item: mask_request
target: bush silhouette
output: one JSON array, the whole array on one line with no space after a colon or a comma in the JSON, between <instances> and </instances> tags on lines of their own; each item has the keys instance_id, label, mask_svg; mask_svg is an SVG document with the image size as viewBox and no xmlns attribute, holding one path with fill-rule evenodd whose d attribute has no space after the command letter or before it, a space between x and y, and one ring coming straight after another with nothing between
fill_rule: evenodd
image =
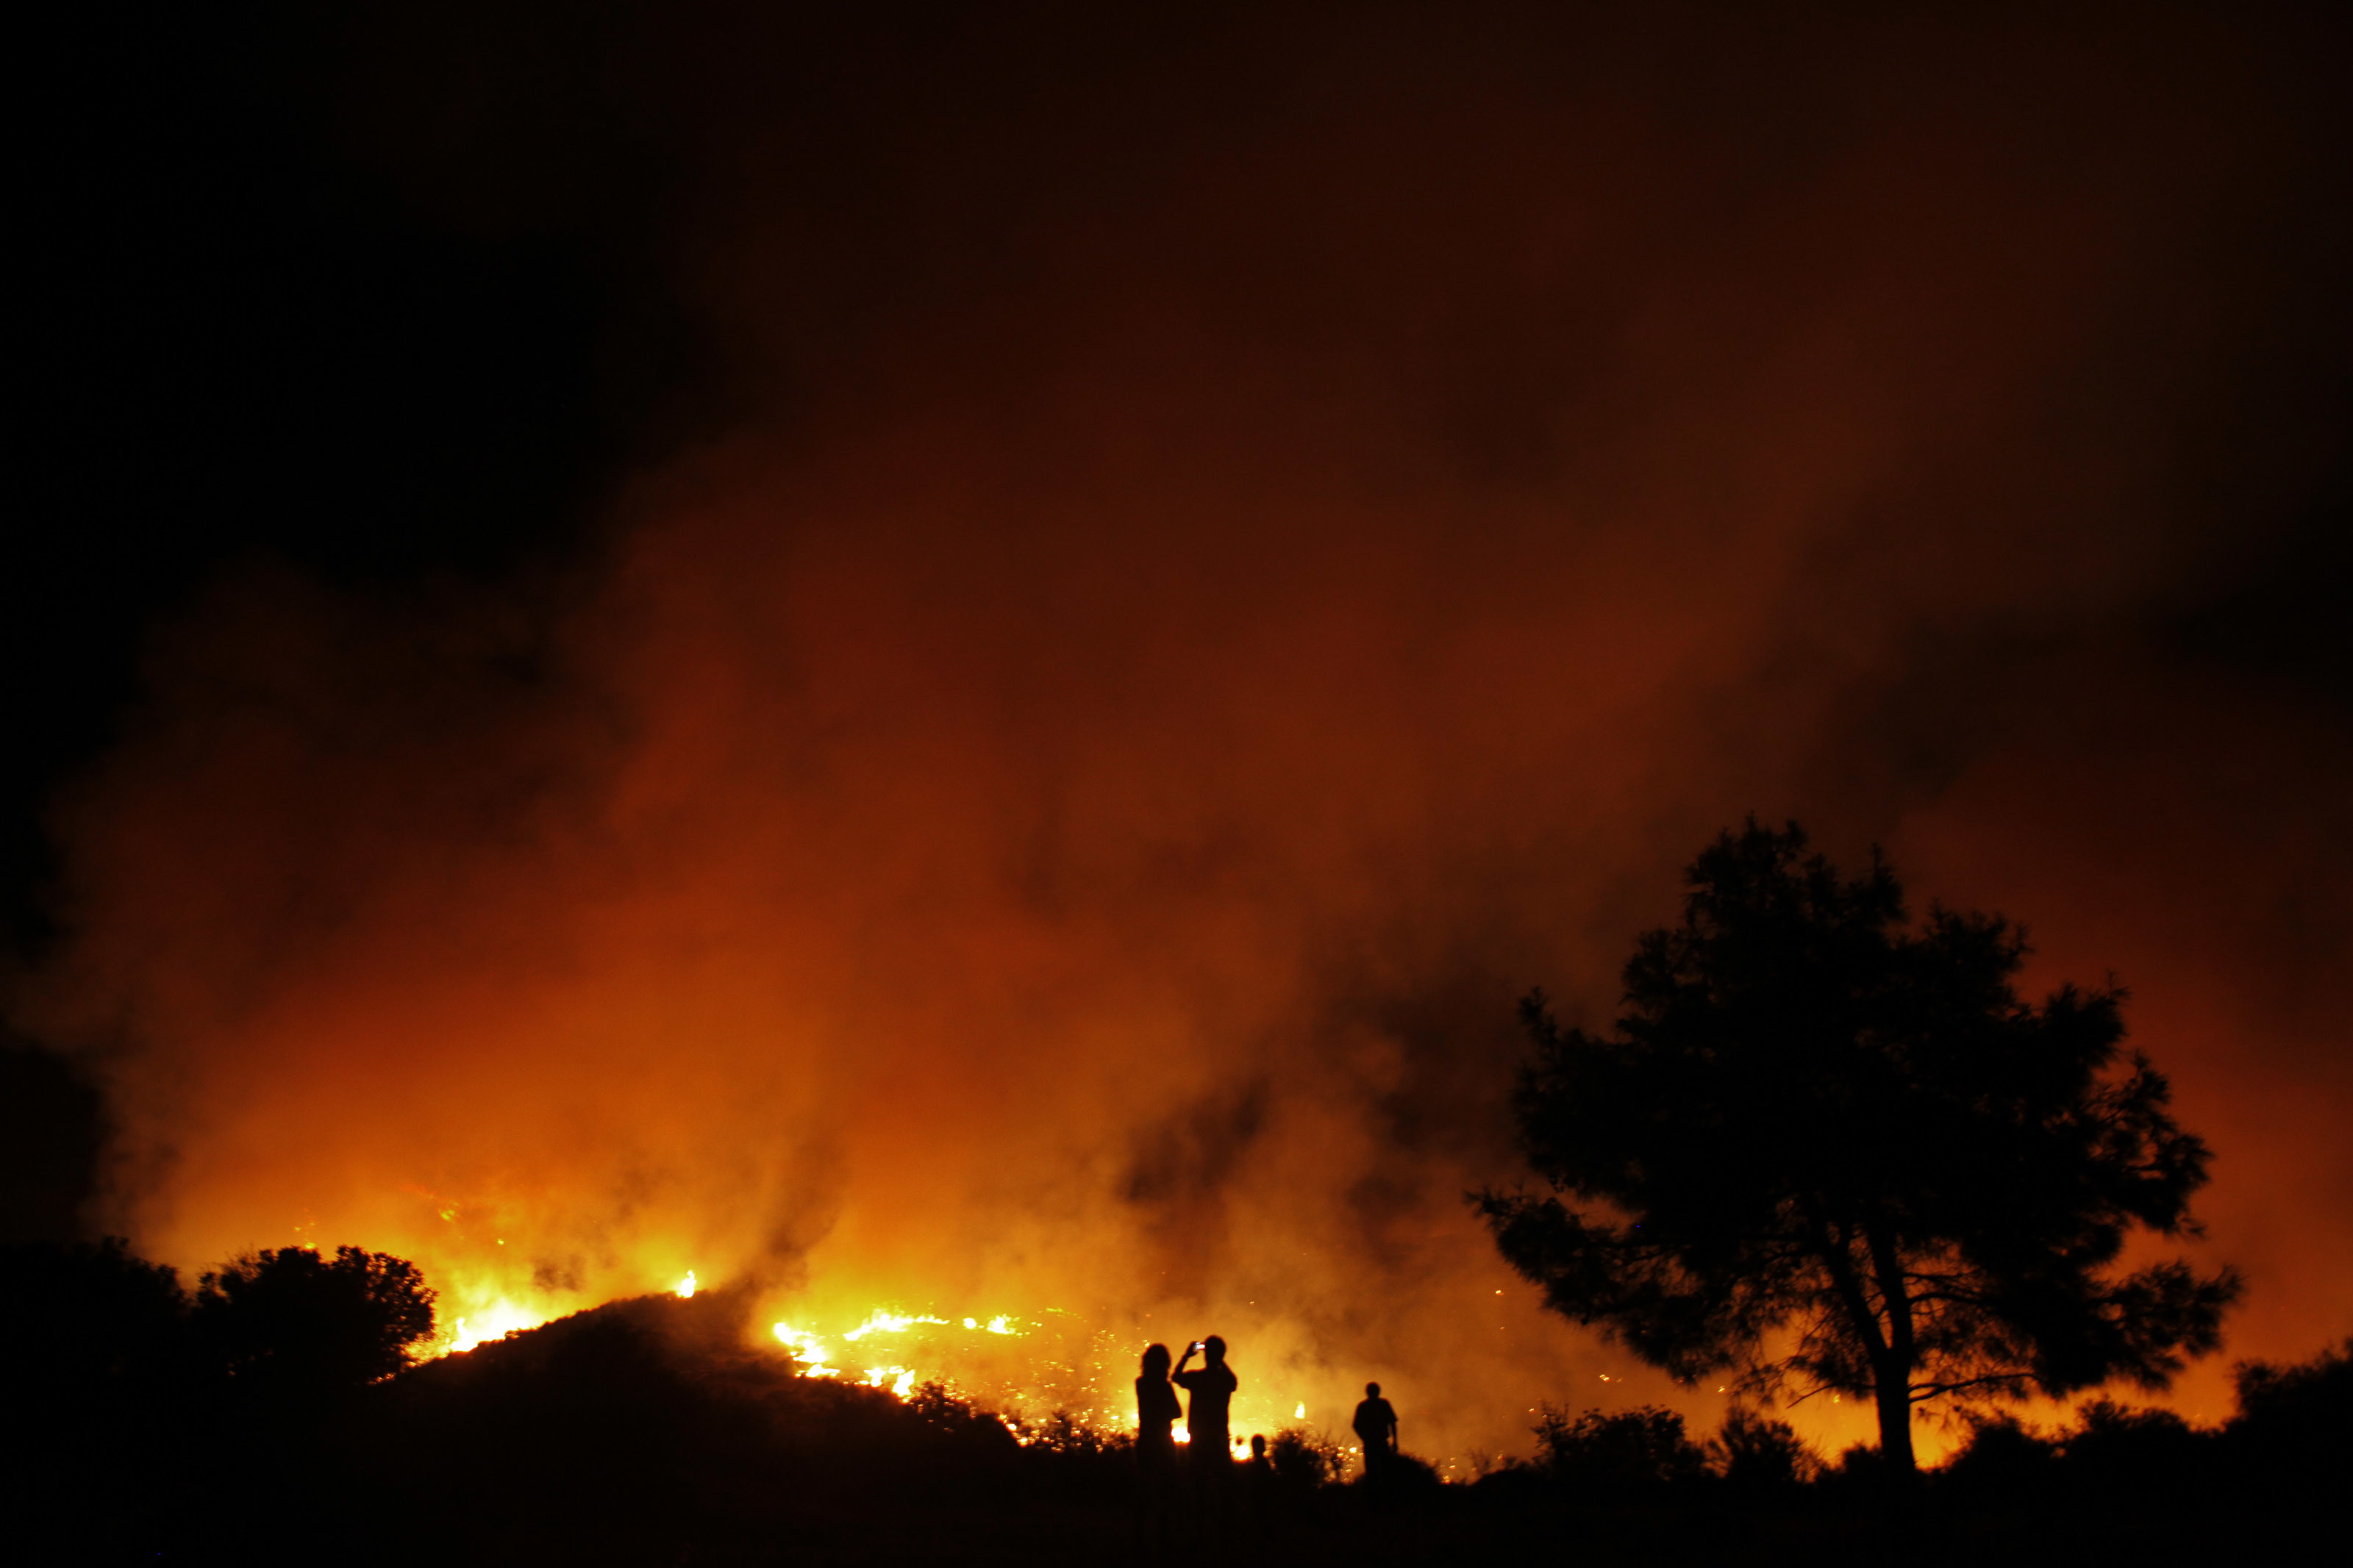
<instances>
[{"instance_id":1,"label":"bush silhouette","mask_svg":"<svg viewBox=\"0 0 2353 1568\"><path fill-rule=\"evenodd\" d=\"M1941 1468L1946 1483L1970 1492L2018 1491L2048 1482L2061 1454L2058 1442L2031 1434L2010 1413L1973 1412L1966 1445Z\"/></svg>"},{"instance_id":2,"label":"bush silhouette","mask_svg":"<svg viewBox=\"0 0 2353 1568\"><path fill-rule=\"evenodd\" d=\"M1730 1484L1747 1489L1795 1487L1813 1479L1822 1467L1820 1459L1788 1424L1742 1407L1729 1412L1717 1436L1708 1446L1724 1479Z\"/></svg>"},{"instance_id":3,"label":"bush silhouette","mask_svg":"<svg viewBox=\"0 0 2353 1568\"><path fill-rule=\"evenodd\" d=\"M1539 1463L1558 1483L1578 1491L1644 1489L1694 1479L1706 1473L1706 1455L1686 1436L1682 1415L1656 1406L1610 1413L1590 1408L1572 1419L1565 1410L1546 1405L1535 1430L1541 1450Z\"/></svg>"},{"instance_id":4,"label":"bush silhouette","mask_svg":"<svg viewBox=\"0 0 2353 1568\"><path fill-rule=\"evenodd\" d=\"M2178 1415L2168 1410L2132 1408L2101 1398L2082 1408L2077 1426L2062 1439L2060 1452L2077 1485L2093 1484L2105 1489L2164 1487L2180 1482L2202 1468L2215 1434L2194 1430Z\"/></svg>"},{"instance_id":5,"label":"bush silhouette","mask_svg":"<svg viewBox=\"0 0 2353 1568\"><path fill-rule=\"evenodd\" d=\"M2235 1366L2233 1379L2241 1413L2235 1425L2250 1432L2275 1433L2296 1441L2308 1442L2327 1433L2344 1434L2353 1415L2353 1337L2305 1363L2282 1366L2262 1362L2243 1362Z\"/></svg>"},{"instance_id":6,"label":"bush silhouette","mask_svg":"<svg viewBox=\"0 0 2353 1568\"><path fill-rule=\"evenodd\" d=\"M191 1321L199 1348L211 1366L243 1394L275 1399L325 1398L389 1376L409 1365L411 1348L432 1333L434 1292L425 1288L414 1264L386 1255L343 1246L330 1261L306 1247L267 1250L243 1257L202 1278Z\"/></svg>"},{"instance_id":7,"label":"bush silhouette","mask_svg":"<svg viewBox=\"0 0 2353 1568\"><path fill-rule=\"evenodd\" d=\"M1280 1429L1270 1441L1268 1450L1269 1466L1278 1485L1287 1492L1306 1493L1341 1479L1345 1465L1345 1456L1336 1443L1306 1428L1292 1426Z\"/></svg>"},{"instance_id":8,"label":"bush silhouette","mask_svg":"<svg viewBox=\"0 0 2353 1568\"><path fill-rule=\"evenodd\" d=\"M2226 1428L2222 1438L2236 1465L2253 1480L2269 1489L2313 1489L2337 1484L2353 1460L2353 1339L2348 1339L2307 1362L2284 1365L2258 1362L2242 1363L2233 1369L2240 1412Z\"/></svg>"}]
</instances>

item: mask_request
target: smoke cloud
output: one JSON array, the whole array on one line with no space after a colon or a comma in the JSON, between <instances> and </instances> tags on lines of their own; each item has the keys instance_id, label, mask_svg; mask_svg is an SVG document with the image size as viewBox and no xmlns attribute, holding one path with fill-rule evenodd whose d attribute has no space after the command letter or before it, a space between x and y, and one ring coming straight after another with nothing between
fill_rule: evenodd
<instances>
[{"instance_id":1,"label":"smoke cloud","mask_svg":"<svg viewBox=\"0 0 2353 1568\"><path fill-rule=\"evenodd\" d=\"M2043 982L2122 980L2133 1026L2219 1154L2198 1253L2249 1270L2234 1352L2301 1356L2349 1325L2353 1172L2337 1131L2352 1103L2348 687L2276 651L2343 461L2343 220L2312 41L2285 23L2149 16L2125 29L1349 13L1146 28L1039 13L966 34L743 19L576 23L552 55L412 18L356 72L354 121L421 201L465 224L649 223L664 287L698 324L705 366L590 551L517 584L357 594L259 567L227 579L155 638L149 696L120 747L58 805L71 941L18 1011L103 1066L115 1124L112 1225L185 1267L253 1246L356 1241L419 1259L459 1313L554 1312L697 1277L743 1289L768 1317L853 1321L873 1306L1101 1326L1118 1344L1226 1333L1261 1428L1302 1404L1335 1431L1357 1384L1380 1378L1420 1452L1520 1449L1537 1399L1718 1409L1540 1311L1494 1257L1461 1194L1515 1175L1505 1104L1526 988L1602 1022L1636 931L1673 915L1680 864L1745 812L1804 820L1838 857L1883 842L1915 893L2026 921ZM2184 1382L2181 1406L2219 1418L2228 1395L2216 1367ZM462 54L479 97L448 99L439 69Z\"/></svg>"}]
</instances>

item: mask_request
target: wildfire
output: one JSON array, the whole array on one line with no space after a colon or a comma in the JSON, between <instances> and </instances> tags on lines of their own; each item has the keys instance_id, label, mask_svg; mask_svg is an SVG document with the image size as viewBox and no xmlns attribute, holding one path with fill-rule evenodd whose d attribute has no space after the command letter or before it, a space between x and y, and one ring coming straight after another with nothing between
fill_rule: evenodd
<instances>
[{"instance_id":1,"label":"wildfire","mask_svg":"<svg viewBox=\"0 0 2353 1568\"><path fill-rule=\"evenodd\" d=\"M841 1369L825 1364L825 1349L823 1341L813 1333L797 1329L787 1323L780 1321L773 1324L773 1331L796 1362L806 1363L802 1375L811 1377L830 1377L839 1375Z\"/></svg>"},{"instance_id":2,"label":"wildfire","mask_svg":"<svg viewBox=\"0 0 2353 1568\"><path fill-rule=\"evenodd\" d=\"M1030 1331L1022 1320L1007 1313L989 1318L967 1317L957 1320L880 1307L871 1310L861 1322L837 1334L823 1334L785 1321L773 1323L771 1332L795 1362L803 1363L799 1375L809 1377L842 1377L846 1371L829 1361L828 1342L834 1338L848 1343L927 1329L955 1330L959 1326L969 1333L1019 1338ZM887 1390L902 1400L911 1396L920 1376L916 1367L897 1363L866 1367L860 1380L864 1385ZM910 1347L919 1352L943 1349L935 1342Z\"/></svg>"},{"instance_id":3,"label":"wildfire","mask_svg":"<svg viewBox=\"0 0 2353 1568\"><path fill-rule=\"evenodd\" d=\"M944 1325L946 1321L937 1317L900 1315L878 1309L859 1327L847 1331L842 1337L849 1341L857 1341L873 1333L901 1331L919 1324ZM972 1320L965 1320L966 1327L972 1327Z\"/></svg>"},{"instance_id":4,"label":"wildfire","mask_svg":"<svg viewBox=\"0 0 2353 1568\"><path fill-rule=\"evenodd\" d=\"M448 1339L448 1353L464 1353L482 1344L504 1338L507 1334L536 1327L546 1321L543 1316L518 1306L501 1297L480 1312L456 1318Z\"/></svg>"},{"instance_id":5,"label":"wildfire","mask_svg":"<svg viewBox=\"0 0 2353 1568\"><path fill-rule=\"evenodd\" d=\"M1128 1336L1056 1322L1071 1315L1049 1309L1046 1320L1031 1321L1008 1313L953 1317L874 1306L853 1327L833 1328L786 1320L772 1322L770 1331L799 1377L842 1380L910 1401L920 1384L944 1384L983 1408L1001 1409L1007 1426L1020 1441L1032 1441L1032 1429L1020 1412L1057 1411L1103 1432L1134 1430L1135 1416L1126 1393ZM560 1301L527 1308L508 1295L470 1290L458 1293L470 1310L456 1318L431 1354L463 1353L516 1332L540 1326L567 1310ZM676 1299L691 1300L702 1288L699 1271L688 1268L669 1290ZM1054 1339L1041 1365L1032 1366L1026 1341L1041 1332ZM1260 1407L1269 1421L1279 1419L1284 1401ZM1292 1406L1292 1420L1307 1419L1303 1399ZM1172 1434L1177 1443L1190 1442L1181 1424ZM1247 1438L1236 1438L1236 1454L1245 1454ZM868 1352L852 1358L850 1345Z\"/></svg>"},{"instance_id":6,"label":"wildfire","mask_svg":"<svg viewBox=\"0 0 2353 1568\"><path fill-rule=\"evenodd\" d=\"M888 1387L894 1396L903 1400L907 1398L913 1388L914 1375L911 1369L896 1366L867 1368L866 1385L880 1388Z\"/></svg>"}]
</instances>

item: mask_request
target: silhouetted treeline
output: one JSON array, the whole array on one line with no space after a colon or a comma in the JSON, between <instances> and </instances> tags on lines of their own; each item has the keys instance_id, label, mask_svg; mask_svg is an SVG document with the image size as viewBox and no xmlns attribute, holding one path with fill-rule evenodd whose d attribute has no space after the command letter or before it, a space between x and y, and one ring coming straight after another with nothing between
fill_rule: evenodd
<instances>
[{"instance_id":1,"label":"silhouetted treeline","mask_svg":"<svg viewBox=\"0 0 2353 1568\"><path fill-rule=\"evenodd\" d=\"M459 1355L408 1366L405 1352L429 1330L431 1300L406 1263L358 1250L266 1252L231 1264L186 1290L174 1274L109 1245L0 1248L13 1537L43 1544L32 1561L520 1564L1101 1560L1133 1549L1129 1442L1060 1415L1010 1422L933 1386L904 1402L874 1389L794 1376L788 1362L746 1344L745 1299L723 1291L617 1302ZM1377 1481L1352 1479L1330 1439L1300 1428L1271 1434L1265 1465L1245 1467L1229 1561L1490 1562L1576 1553L1584 1563L1805 1563L1900 1549L1911 1562L2069 1561L2089 1550L2185 1563L2285 1542L2333 1496L2347 1458L2353 1344L2297 1366L2242 1365L2238 1415L2221 1429L2194 1429L2170 1415L2096 1403L2058 1436L1983 1419L1958 1457L1908 1484L1881 1474L1874 1449L1826 1461L1779 1420L1742 1411L1704 1436L1660 1408L1537 1412L1535 1455L1454 1485L1408 1455Z\"/></svg>"},{"instance_id":2,"label":"silhouetted treeline","mask_svg":"<svg viewBox=\"0 0 2353 1568\"><path fill-rule=\"evenodd\" d=\"M2034 1434L2001 1415L1979 1419L1964 1448L1939 1472L1938 1480L1952 1491L2025 1501L2061 1501L2084 1491L2135 1499L2177 1510L2182 1498L2218 1490L2245 1504L2294 1507L2300 1498L2342 1488L2353 1440L2346 1426L2353 1412L2353 1339L2306 1363L2288 1366L2243 1363L2234 1372L2240 1413L2221 1428L2196 1428L2170 1411L2129 1408L2104 1399L2084 1406L2073 1426L2058 1434Z\"/></svg>"},{"instance_id":3,"label":"silhouetted treeline","mask_svg":"<svg viewBox=\"0 0 2353 1568\"><path fill-rule=\"evenodd\" d=\"M75 1557L149 1560L158 1552L230 1535L249 1500L268 1494L321 1497L337 1476L329 1438L351 1420L364 1390L407 1364L408 1348L432 1332L432 1297L408 1262L346 1247L329 1258L305 1248L267 1250L233 1260L186 1290L173 1269L141 1260L112 1238L99 1244L27 1244L0 1248L0 1342L7 1346L0 1384L15 1459L8 1467L8 1516L24 1535L70 1547Z\"/></svg>"}]
</instances>

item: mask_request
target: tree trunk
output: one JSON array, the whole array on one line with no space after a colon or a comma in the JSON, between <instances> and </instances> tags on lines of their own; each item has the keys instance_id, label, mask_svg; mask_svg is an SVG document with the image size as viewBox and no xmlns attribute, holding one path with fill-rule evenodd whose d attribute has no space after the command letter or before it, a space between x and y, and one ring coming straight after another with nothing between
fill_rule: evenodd
<instances>
[{"instance_id":1,"label":"tree trunk","mask_svg":"<svg viewBox=\"0 0 2353 1568\"><path fill-rule=\"evenodd\" d=\"M1910 1426L1910 1379L1917 1354L1909 1297L1900 1253L1894 1238L1883 1224L1869 1228L1867 1237L1887 1320L1885 1358L1873 1363L1883 1458L1901 1479L1916 1475L1917 1468Z\"/></svg>"},{"instance_id":2,"label":"tree trunk","mask_svg":"<svg viewBox=\"0 0 2353 1568\"><path fill-rule=\"evenodd\" d=\"M1901 1368L1883 1363L1874 1367L1875 1394L1883 1458L1898 1477L1909 1477L1918 1473L1910 1425L1909 1365Z\"/></svg>"},{"instance_id":3,"label":"tree trunk","mask_svg":"<svg viewBox=\"0 0 2353 1568\"><path fill-rule=\"evenodd\" d=\"M1893 1290L1887 1289L1895 1255L1883 1237L1869 1237L1873 1268L1890 1311L1884 1329L1872 1310L1851 1251L1851 1235L1833 1236L1828 1226L1817 1223L1814 1231L1815 1248L1849 1317L1851 1328L1871 1367L1880 1426L1882 1457L1899 1476L1911 1477L1918 1472L1911 1438L1909 1384L1915 1351L1910 1319L1908 1294L1905 1292L1899 1266L1893 1269Z\"/></svg>"}]
</instances>

